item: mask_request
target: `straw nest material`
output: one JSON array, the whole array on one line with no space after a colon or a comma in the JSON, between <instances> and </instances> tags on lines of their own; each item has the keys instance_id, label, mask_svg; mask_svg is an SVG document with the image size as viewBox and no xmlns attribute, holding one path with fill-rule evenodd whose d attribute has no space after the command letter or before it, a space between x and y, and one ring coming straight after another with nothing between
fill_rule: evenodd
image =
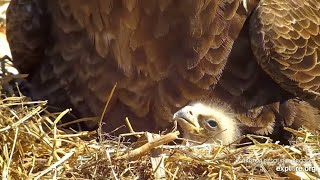
<instances>
[{"instance_id":1,"label":"straw nest material","mask_svg":"<svg viewBox=\"0 0 320 180\"><path fill-rule=\"evenodd\" d=\"M186 179L203 178L224 179L246 179L250 177L254 179L285 179L289 177L295 179L315 179L320 178L320 138L319 134L313 134L305 129L297 130L288 129L294 136L291 145L283 146L273 142L265 136L263 143L259 143L254 135L246 135L253 143L238 148L233 145L227 146L216 144L204 144L196 146L176 145L166 145L176 139L180 132L176 131L162 135L157 135L146 132L130 133L140 137L137 142L133 143L121 141L126 134L115 137L105 134L93 132L80 132L63 130L58 124L61 119L69 110L54 114L46 111L46 101L32 101L23 96L6 97L2 95L0 101L0 154L0 166L2 178L7 179L106 179Z\"/></svg>"}]
</instances>

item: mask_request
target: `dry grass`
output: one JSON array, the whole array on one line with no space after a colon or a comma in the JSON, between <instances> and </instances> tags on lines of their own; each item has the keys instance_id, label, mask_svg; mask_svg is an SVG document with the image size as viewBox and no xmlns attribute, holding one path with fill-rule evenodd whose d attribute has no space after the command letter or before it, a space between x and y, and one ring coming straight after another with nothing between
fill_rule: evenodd
<instances>
[{"instance_id":1,"label":"dry grass","mask_svg":"<svg viewBox=\"0 0 320 180\"><path fill-rule=\"evenodd\" d=\"M255 136L247 136L252 139L253 144L237 148L230 146L224 146L216 144L205 144L197 146L171 145L165 145L169 142L177 138L177 131L164 135L155 135L146 132L134 133L141 136L139 141L135 143L121 142L122 137L112 137L94 132L77 132L63 131L57 127L58 122L69 110L56 114L51 114L45 110L46 101L30 101L25 97L3 97L0 101L0 139L1 143L0 150L0 167L3 179L100 179L104 178L117 179L158 179L162 178L171 179L192 179L196 178L233 179L246 179L250 176L254 179L284 179L288 176L297 180L301 177L312 179L320 178L319 160L320 152L320 137L312 134L306 130L296 131L288 128L295 136L293 146L284 146L271 142L266 138L266 143L260 143L255 140ZM104 141L95 140L94 136L104 136ZM283 169L288 167L297 169ZM89 138L93 140L84 140Z\"/></svg>"}]
</instances>

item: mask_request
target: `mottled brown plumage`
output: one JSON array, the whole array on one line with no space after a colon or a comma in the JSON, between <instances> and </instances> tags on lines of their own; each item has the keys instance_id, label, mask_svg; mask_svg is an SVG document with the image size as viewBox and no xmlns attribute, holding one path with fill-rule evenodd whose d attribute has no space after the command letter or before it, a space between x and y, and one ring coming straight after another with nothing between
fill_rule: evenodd
<instances>
[{"instance_id":1,"label":"mottled brown plumage","mask_svg":"<svg viewBox=\"0 0 320 180\"><path fill-rule=\"evenodd\" d=\"M53 0L44 1L36 0L12 0L8 12L7 33L14 61L22 73L30 73L33 87L31 91L34 98L47 98L53 105L66 107L72 106L80 116L100 116L107 97L116 82L117 88L107 112L106 118L107 122L106 130L111 130L124 123L125 116L129 117L136 130L154 130L168 126L173 113L190 102L213 97L222 101L229 105L245 125L259 129L255 132L269 133L273 131L275 122L284 122L277 116L292 113L282 110L280 104L295 96L299 96L314 105L318 104L316 80L319 72L316 65L319 49L319 3L315 0L297 1L249 0L174 0L91 0ZM300 8L291 8L296 1ZM268 20L269 16L276 16L273 21ZM290 23L293 18L298 23Z\"/></svg>"},{"instance_id":2,"label":"mottled brown plumage","mask_svg":"<svg viewBox=\"0 0 320 180\"><path fill-rule=\"evenodd\" d=\"M288 0L284 1L270 0L265 0L260 3L251 20L251 42L253 51L259 63L262 67L281 87L295 95L311 98L315 99L315 103L319 106L320 89L320 66L319 62L320 50L320 1L312 0Z\"/></svg>"}]
</instances>

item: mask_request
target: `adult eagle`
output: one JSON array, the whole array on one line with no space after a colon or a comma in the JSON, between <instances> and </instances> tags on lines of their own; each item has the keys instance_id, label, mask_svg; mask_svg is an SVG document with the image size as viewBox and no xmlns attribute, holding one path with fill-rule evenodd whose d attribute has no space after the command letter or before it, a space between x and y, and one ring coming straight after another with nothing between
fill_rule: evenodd
<instances>
[{"instance_id":1,"label":"adult eagle","mask_svg":"<svg viewBox=\"0 0 320 180\"><path fill-rule=\"evenodd\" d=\"M15 64L21 72L30 74L31 96L36 99L48 99L51 104L60 107L73 107L80 116L100 116L107 98L116 82L117 87L105 116L107 123L104 127L108 132L124 123L124 119L127 115L136 130L154 130L167 127L175 112L190 102L206 99L221 101L229 107L239 121L247 126L247 131L262 134L269 134L286 125L292 125L296 122L302 122L314 128L319 122L320 66L319 62L320 50L320 1L316 0L46 0L12 0L7 12L7 34Z\"/></svg>"}]
</instances>

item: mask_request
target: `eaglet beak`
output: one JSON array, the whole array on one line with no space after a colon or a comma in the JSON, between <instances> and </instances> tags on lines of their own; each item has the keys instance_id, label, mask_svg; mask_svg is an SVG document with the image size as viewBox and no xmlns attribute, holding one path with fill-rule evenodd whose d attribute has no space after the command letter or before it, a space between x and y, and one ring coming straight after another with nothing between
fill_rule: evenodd
<instances>
[{"instance_id":1,"label":"eaglet beak","mask_svg":"<svg viewBox=\"0 0 320 180\"><path fill-rule=\"evenodd\" d=\"M185 106L185 107L176 112L173 116L173 120L177 121L179 125L180 125L183 130L183 131L193 133L198 134L200 130L200 125L199 125L196 113L194 113L192 107L190 106Z\"/></svg>"}]
</instances>

